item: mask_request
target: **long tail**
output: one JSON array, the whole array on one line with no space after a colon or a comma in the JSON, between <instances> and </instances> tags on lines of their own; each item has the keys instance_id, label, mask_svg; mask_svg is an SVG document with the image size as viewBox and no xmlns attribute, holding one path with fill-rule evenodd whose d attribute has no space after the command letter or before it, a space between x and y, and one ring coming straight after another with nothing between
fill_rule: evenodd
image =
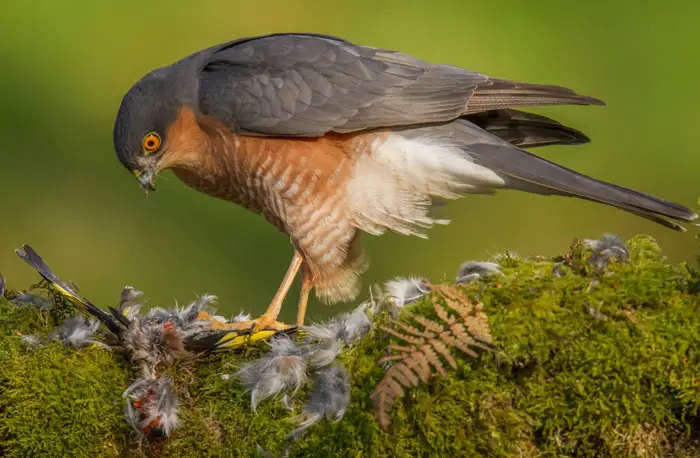
<instances>
[{"instance_id":1,"label":"long tail","mask_svg":"<svg viewBox=\"0 0 700 458\"><path fill-rule=\"evenodd\" d=\"M502 79L491 78L484 83L479 84L472 95L468 100L466 114L476 113L490 110L510 108L520 106L565 105L606 105L603 101L593 97L582 95L568 88L560 86L520 82Z\"/></svg>"},{"instance_id":2,"label":"long tail","mask_svg":"<svg viewBox=\"0 0 700 458\"><path fill-rule=\"evenodd\" d=\"M464 116L465 119L515 146L522 148L529 148L553 145L578 145L588 143L589 139L585 134L573 128L564 125L554 120L544 116L512 109L504 109L502 110L492 110Z\"/></svg>"},{"instance_id":3,"label":"long tail","mask_svg":"<svg viewBox=\"0 0 700 458\"><path fill-rule=\"evenodd\" d=\"M697 213L683 206L658 197L592 178L551 162L508 144L492 143L473 143L466 145L467 153L474 162L494 171L506 180L505 188L515 189L542 194L552 194L577 197L610 205L646 218L675 230L684 231L684 227L663 217L689 222L698 219Z\"/></svg>"},{"instance_id":4,"label":"long tail","mask_svg":"<svg viewBox=\"0 0 700 458\"><path fill-rule=\"evenodd\" d=\"M38 271L40 275L54 286L54 288L67 298L84 312L97 318L110 329L110 331L117 335L121 332L121 328L115 321L113 317L103 310L93 304L79 293L75 285L71 285L57 277L49 267L33 248L25 244L22 248L15 250L16 254L31 266Z\"/></svg>"}]
</instances>

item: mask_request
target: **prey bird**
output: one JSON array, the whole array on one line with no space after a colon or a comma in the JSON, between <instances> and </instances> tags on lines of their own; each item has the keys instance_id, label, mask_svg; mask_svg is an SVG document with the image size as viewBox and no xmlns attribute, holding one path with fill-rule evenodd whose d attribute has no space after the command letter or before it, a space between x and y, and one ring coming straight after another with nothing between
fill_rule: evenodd
<instances>
[{"instance_id":1,"label":"prey bird","mask_svg":"<svg viewBox=\"0 0 700 458\"><path fill-rule=\"evenodd\" d=\"M491 77L456 66L435 64L401 52L360 45L333 36L304 33L281 33L240 39L212 46L145 74L124 95L115 120L113 142L119 161L137 177L143 189L154 190L157 173L170 169L185 184L208 195L238 204L259 215L290 237L295 255L275 295L262 317L237 324L242 329L286 329L288 325L277 321L281 306L297 274L301 271L301 289L296 324L302 326L311 289L326 303L352 300L359 294L359 278L368 266L359 240L362 233L379 235L389 231L422 237L430 226L449 222L430 215L434 203L472 193L490 193L501 188L546 195L572 196L613 206L680 231L684 228L672 220L691 222L698 215L684 206L647 194L591 178L531 154L525 149L547 145L575 145L590 141L583 133L545 117L513 108L544 105L605 105L602 101L560 86L526 83Z\"/></svg>"},{"instance_id":2,"label":"prey bird","mask_svg":"<svg viewBox=\"0 0 700 458\"><path fill-rule=\"evenodd\" d=\"M95 318L110 331L110 344L124 348L131 354L132 360L142 362L142 374L152 375L159 364L210 352L224 351L253 344L279 333L280 329L240 329L235 321L228 321L211 313L211 305L217 298L212 295L204 295L183 308L165 309L158 307L151 308L147 313L141 314L143 292L129 286L123 288L118 307L108 307L108 312L95 305L80 293L76 285L60 279L37 252L30 245L25 245L16 251L17 255L36 270L53 288L74 305L85 315ZM286 333L299 332L295 326L282 330ZM67 330L76 329L75 324L64 326ZM83 327L92 333L97 329Z\"/></svg>"}]
</instances>

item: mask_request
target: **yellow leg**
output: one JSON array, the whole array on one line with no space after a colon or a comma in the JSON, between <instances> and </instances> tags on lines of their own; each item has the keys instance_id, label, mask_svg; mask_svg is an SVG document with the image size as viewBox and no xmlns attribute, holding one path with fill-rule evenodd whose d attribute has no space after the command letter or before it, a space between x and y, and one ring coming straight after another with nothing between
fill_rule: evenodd
<instances>
[{"instance_id":1,"label":"yellow leg","mask_svg":"<svg viewBox=\"0 0 700 458\"><path fill-rule=\"evenodd\" d=\"M275 325L281 325L281 323L277 323L277 319L281 310L282 305L297 274L303 263L303 259L299 252L295 250L294 256L286 273L280 285L276 294L273 298L268 308L262 316L256 320L255 330L266 329L276 329ZM290 326L284 325L283 329Z\"/></svg>"},{"instance_id":2,"label":"yellow leg","mask_svg":"<svg viewBox=\"0 0 700 458\"><path fill-rule=\"evenodd\" d=\"M304 266L302 270L302 276L301 291L298 306L296 325L301 327L304 323L307 306L309 295L313 287L313 279L311 274L307 266Z\"/></svg>"},{"instance_id":3,"label":"yellow leg","mask_svg":"<svg viewBox=\"0 0 700 458\"><path fill-rule=\"evenodd\" d=\"M246 331L251 330L255 332L262 330L272 330L281 331L291 328L291 326L277 321L284 300L297 274L303 263L303 258L299 252L295 250L294 256L280 285L277 292L271 301L265 313L257 319L249 321L239 322L216 323L212 325L212 329L226 329ZM205 311L200 314L200 319L206 319Z\"/></svg>"},{"instance_id":4,"label":"yellow leg","mask_svg":"<svg viewBox=\"0 0 700 458\"><path fill-rule=\"evenodd\" d=\"M206 311L200 312L198 319L204 321L211 321L211 330L231 330L216 344L221 348L234 348L243 344L266 338L278 331L288 330L293 327L277 321L283 302L287 295L296 275L303 266L303 256L295 250L294 256L286 273L276 293L264 314L254 320L239 322L221 322L216 320ZM303 325L309 294L313 286L312 276L308 269L304 266L302 273L301 293L298 308L297 325Z\"/></svg>"}]
</instances>

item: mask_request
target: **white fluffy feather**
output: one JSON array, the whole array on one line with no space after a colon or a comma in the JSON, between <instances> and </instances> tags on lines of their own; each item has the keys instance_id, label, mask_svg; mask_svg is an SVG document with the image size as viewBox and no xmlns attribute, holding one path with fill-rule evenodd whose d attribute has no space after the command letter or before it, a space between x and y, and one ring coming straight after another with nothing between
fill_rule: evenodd
<instances>
[{"instance_id":1,"label":"white fluffy feather","mask_svg":"<svg viewBox=\"0 0 700 458\"><path fill-rule=\"evenodd\" d=\"M348 205L356 226L371 234L381 234L388 229L399 233L425 237L420 228L429 228L435 224L448 224L448 220L435 219L427 215L434 197L453 199L470 192L482 192L488 188L504 186L504 180L493 171L472 162L466 152L443 137L423 137L411 139L393 132L386 139L374 141L370 154L362 156L357 163L354 176L348 184L348 193L353 196Z\"/></svg>"}]
</instances>

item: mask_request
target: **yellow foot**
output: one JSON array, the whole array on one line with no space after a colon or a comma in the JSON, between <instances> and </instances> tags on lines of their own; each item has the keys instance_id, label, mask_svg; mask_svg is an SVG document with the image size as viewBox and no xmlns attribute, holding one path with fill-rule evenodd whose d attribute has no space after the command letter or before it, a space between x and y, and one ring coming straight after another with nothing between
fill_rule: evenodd
<instances>
[{"instance_id":1,"label":"yellow foot","mask_svg":"<svg viewBox=\"0 0 700 458\"><path fill-rule=\"evenodd\" d=\"M279 322L264 315L254 320L242 321L220 321L215 319L207 311L203 311L198 314L197 321L209 321L210 325L209 328L213 330L231 330L257 332L266 330L275 331L284 331L293 328L294 326Z\"/></svg>"},{"instance_id":2,"label":"yellow foot","mask_svg":"<svg viewBox=\"0 0 700 458\"><path fill-rule=\"evenodd\" d=\"M254 333L265 331L284 331L293 328L294 326L280 322L273 318L262 315L262 316L254 320L231 323L232 329L241 330L249 330Z\"/></svg>"}]
</instances>

